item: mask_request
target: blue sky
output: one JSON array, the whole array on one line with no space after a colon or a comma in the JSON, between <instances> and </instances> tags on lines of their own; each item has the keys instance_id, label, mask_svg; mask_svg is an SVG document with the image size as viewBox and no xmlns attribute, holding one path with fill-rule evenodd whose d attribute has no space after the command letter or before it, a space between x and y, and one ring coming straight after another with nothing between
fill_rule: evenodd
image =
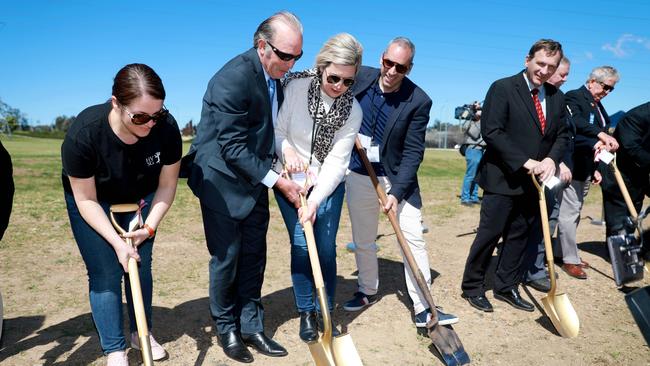
<instances>
[{"instance_id":1,"label":"blue sky","mask_svg":"<svg viewBox=\"0 0 650 366\"><path fill-rule=\"evenodd\" d=\"M530 46L540 37L559 40L572 63L571 73L563 91L575 89L584 83L593 66L612 65L623 75L615 91L602 101L609 114L629 109L650 100L650 0L537 1L535 6L526 1L382 1L157 1L28 1L8 0L3 2L0 18L0 41L3 51L0 61L0 99L25 113L32 124L51 124L57 115L75 115L88 106L109 99L114 75L125 64L139 62L152 66L161 76L167 92L166 104L182 126L192 118L196 123L200 116L201 100L209 79L229 59L252 46L252 36L257 25L265 18L278 10L286 9L298 14L304 26L304 55L293 70L311 67L316 54L325 40L336 33L349 32L364 45L364 64L378 66L381 53L390 39L399 35L410 37L416 45L415 67L409 76L433 98L431 119L452 120L454 107L476 100L481 100L494 80L514 74L523 68L524 58Z\"/></svg>"}]
</instances>

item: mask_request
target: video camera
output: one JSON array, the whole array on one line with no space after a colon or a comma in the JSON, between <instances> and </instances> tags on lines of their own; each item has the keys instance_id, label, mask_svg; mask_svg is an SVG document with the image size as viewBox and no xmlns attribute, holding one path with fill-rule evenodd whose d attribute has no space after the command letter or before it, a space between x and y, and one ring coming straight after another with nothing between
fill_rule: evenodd
<instances>
[{"instance_id":1,"label":"video camera","mask_svg":"<svg viewBox=\"0 0 650 366\"><path fill-rule=\"evenodd\" d=\"M644 259L647 255L648 250L644 246L644 237L643 233L642 220L650 214L650 206L646 210L641 212L636 220L631 217L627 217L624 223L624 228L620 234L607 237L607 244L616 284L618 286L643 279L643 273L645 264ZM639 235L635 235L637 231Z\"/></svg>"},{"instance_id":2,"label":"video camera","mask_svg":"<svg viewBox=\"0 0 650 366\"><path fill-rule=\"evenodd\" d=\"M455 108L455 114L454 118L461 120L472 120L476 119L477 113L479 111L482 109L480 102L476 101L470 104L466 104Z\"/></svg>"}]
</instances>

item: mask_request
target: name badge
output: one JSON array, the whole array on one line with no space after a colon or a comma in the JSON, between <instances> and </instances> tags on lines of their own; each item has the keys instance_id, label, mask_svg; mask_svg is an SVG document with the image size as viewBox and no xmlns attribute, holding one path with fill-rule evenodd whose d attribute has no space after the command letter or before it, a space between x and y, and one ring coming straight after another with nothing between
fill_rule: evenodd
<instances>
[{"instance_id":1,"label":"name badge","mask_svg":"<svg viewBox=\"0 0 650 366\"><path fill-rule=\"evenodd\" d=\"M594 124L594 120L595 116L593 113L590 113L589 118L589 122L590 124Z\"/></svg>"},{"instance_id":2,"label":"name badge","mask_svg":"<svg viewBox=\"0 0 650 366\"><path fill-rule=\"evenodd\" d=\"M368 150L368 157L369 161L374 163L378 163L380 162L379 145L371 145L369 149Z\"/></svg>"},{"instance_id":3,"label":"name badge","mask_svg":"<svg viewBox=\"0 0 650 366\"><path fill-rule=\"evenodd\" d=\"M370 136L367 136L362 134L358 134L357 137L358 137L360 141L362 146L368 151L371 145L371 140L372 140Z\"/></svg>"}]
</instances>

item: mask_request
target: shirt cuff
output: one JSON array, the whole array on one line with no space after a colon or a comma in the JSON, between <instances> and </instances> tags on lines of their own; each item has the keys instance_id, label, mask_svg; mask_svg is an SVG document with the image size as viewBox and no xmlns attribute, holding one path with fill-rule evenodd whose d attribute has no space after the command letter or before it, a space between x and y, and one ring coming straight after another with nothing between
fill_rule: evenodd
<instances>
[{"instance_id":1,"label":"shirt cuff","mask_svg":"<svg viewBox=\"0 0 650 366\"><path fill-rule=\"evenodd\" d=\"M271 169L271 170L268 171L266 175L261 182L266 186L270 188L272 188L275 184L279 178L280 176L279 174Z\"/></svg>"}]
</instances>

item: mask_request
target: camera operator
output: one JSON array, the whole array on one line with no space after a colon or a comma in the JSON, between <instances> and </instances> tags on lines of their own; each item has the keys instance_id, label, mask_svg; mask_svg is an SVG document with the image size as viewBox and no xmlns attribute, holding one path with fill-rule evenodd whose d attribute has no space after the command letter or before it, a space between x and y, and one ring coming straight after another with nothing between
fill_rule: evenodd
<instances>
[{"instance_id":1,"label":"camera operator","mask_svg":"<svg viewBox=\"0 0 650 366\"><path fill-rule=\"evenodd\" d=\"M479 204L478 193L478 185L475 179L478 166L482 158L484 149L486 144L481 135L480 116L481 118L481 106L479 102L475 101L469 108L469 112L467 118L462 125L462 129L464 133L464 139L462 149L464 149L464 154L466 161L466 171L461 189L461 205L467 206L471 206L475 204Z\"/></svg>"}]
</instances>

